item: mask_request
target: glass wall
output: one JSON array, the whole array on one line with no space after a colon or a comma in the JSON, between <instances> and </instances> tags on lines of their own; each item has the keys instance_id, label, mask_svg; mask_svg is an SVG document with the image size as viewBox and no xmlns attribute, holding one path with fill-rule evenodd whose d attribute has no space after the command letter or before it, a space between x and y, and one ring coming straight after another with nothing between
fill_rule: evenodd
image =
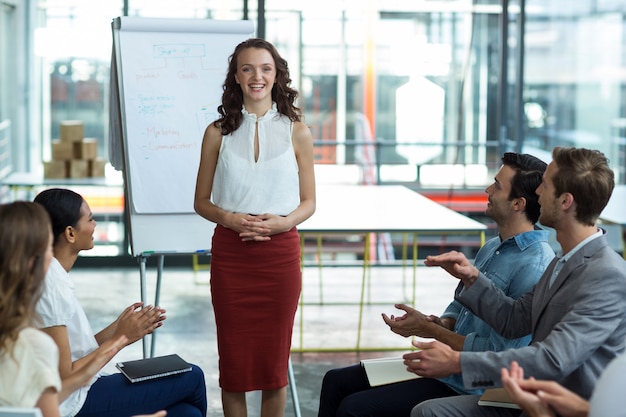
<instances>
[{"instance_id":1,"label":"glass wall","mask_svg":"<svg viewBox=\"0 0 626 417\"><path fill-rule=\"evenodd\" d=\"M297 10L289 10L281 0L267 0L267 38L289 53L289 62L294 63L307 119L317 143L317 161L321 164L359 164L362 168L362 180L366 182L400 182L416 186L485 184L488 166L494 165L497 139L496 106L499 75L499 22L501 7L497 4L475 4L471 1L443 2L410 2L392 1L346 2L326 1L304 4ZM462 172L449 171L450 166L457 166ZM454 175L440 175L449 172Z\"/></svg>"},{"instance_id":2,"label":"glass wall","mask_svg":"<svg viewBox=\"0 0 626 417\"><path fill-rule=\"evenodd\" d=\"M548 150L557 145L586 147L599 149L608 155L621 183L626 183L624 151L626 128L625 88L626 84L626 24L624 18L626 2L617 0L587 1L571 2L566 9L557 1L545 1L533 0L527 2L524 99L524 144Z\"/></svg>"},{"instance_id":3,"label":"glass wall","mask_svg":"<svg viewBox=\"0 0 626 417\"><path fill-rule=\"evenodd\" d=\"M484 198L483 188L491 181L503 150L528 151L549 161L551 149L556 145L595 147L608 155L620 183L626 183L626 86L626 0L579 0L566 4L558 0L316 0L266 0L262 31L288 61L294 86L300 91L300 104L314 136L318 183L335 182L402 184L430 195L466 193ZM258 1L232 0L162 0L3 0L0 17L0 179L10 170L40 172L51 156L51 142L59 136L59 124L65 120L82 120L86 137L97 140L99 157L108 158L109 80L112 43L111 20L120 15L235 20L246 17L259 25ZM96 191L84 189L100 221L101 241L118 241L107 255L123 252L124 229L119 228L124 206L121 186ZM120 178L119 172L107 167L106 176Z\"/></svg>"},{"instance_id":4,"label":"glass wall","mask_svg":"<svg viewBox=\"0 0 626 417\"><path fill-rule=\"evenodd\" d=\"M581 0L564 9L558 0L527 0L524 16L515 1L504 11L500 0L473 0L410 2L397 0L319 0L315 2L276 0L265 0L265 35L289 61L293 83L301 92L301 104L316 141L316 156L318 164L357 164L362 182L403 182L418 188L459 186L482 187L498 164L498 155L505 149L527 150L547 157L554 145L574 145L598 148L609 155L623 183L623 152L626 121L624 103L624 0ZM43 95L42 159L48 158L49 142L57 137L60 121L75 118L85 122L85 135L98 139L100 152L106 156L108 129L108 78L111 46L110 20L124 13L135 16L240 19L244 14L244 2L217 0L189 0L177 2L175 8L168 1L139 0L99 2L71 0L50 0L40 3L45 16L34 42L44 70ZM248 18L257 22L256 2L248 2Z\"/></svg>"},{"instance_id":5,"label":"glass wall","mask_svg":"<svg viewBox=\"0 0 626 417\"><path fill-rule=\"evenodd\" d=\"M15 28L15 7L8 3L0 3L0 178L6 175L12 169L11 162L13 158L11 154L11 144L10 140L11 122L16 116L12 109L11 97L15 97L15 86L8 81L17 74L15 66L9 58L15 53L16 46L13 42L9 42L10 37L9 35Z\"/></svg>"},{"instance_id":6,"label":"glass wall","mask_svg":"<svg viewBox=\"0 0 626 417\"><path fill-rule=\"evenodd\" d=\"M412 1L394 0L321 0L315 1L265 0L265 37L276 45L289 62L295 87L301 91L301 104L316 141L317 163L359 165L361 181L400 182L419 188L459 186L480 188L498 163L498 155L505 149L526 150L549 157L549 150L557 144L596 147L609 155L621 182L626 181L624 173L624 142L626 138L624 20L625 0L579 0L564 8L559 0L527 0L523 15L518 0L505 1L509 7L504 11L501 0ZM39 114L27 123L28 107L10 106L7 97L21 96L11 91L28 82L10 83L7 71L17 72L11 60L2 60L1 118L12 121L12 132L27 138L19 155L33 160L18 163L19 168L34 169L50 157L50 142L59 136L60 121L75 118L85 122L85 136L97 139L101 156L106 157L108 130L108 82L111 47L111 19L125 13L135 16L228 19L247 17L257 23L257 1L187 0L175 3L163 0L118 0L103 2L71 0L49 0L37 2L11 1L2 2L2 56L13 56L17 46L30 42L7 34L21 32L14 18L16 6L32 10L35 58L28 61L43 74L27 95L29 101L40 101Z\"/></svg>"},{"instance_id":7,"label":"glass wall","mask_svg":"<svg viewBox=\"0 0 626 417\"><path fill-rule=\"evenodd\" d=\"M24 115L19 111L20 107L16 105L17 89L18 83L11 80L20 79L17 62L13 58L21 45L22 37L14 35L18 29L19 11L16 3L12 1L1 1L0 6L0 179L12 170L13 166L17 164L17 150L13 148L11 139L12 131L16 134L23 133L15 130L19 126L15 122ZM0 190L0 197L3 191Z\"/></svg>"}]
</instances>

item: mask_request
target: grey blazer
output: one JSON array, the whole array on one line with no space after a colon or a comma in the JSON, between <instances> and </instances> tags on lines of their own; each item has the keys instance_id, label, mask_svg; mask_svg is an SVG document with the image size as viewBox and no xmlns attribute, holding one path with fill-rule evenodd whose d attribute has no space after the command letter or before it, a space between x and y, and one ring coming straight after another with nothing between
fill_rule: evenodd
<instances>
[{"instance_id":1,"label":"grey blazer","mask_svg":"<svg viewBox=\"0 0 626 417\"><path fill-rule=\"evenodd\" d=\"M550 289L549 282L551 274L558 260L554 259L533 289L517 300L507 297L484 276L480 275L473 285L466 289L461 283L456 291L456 299L506 337L516 338L532 332L532 340L530 346L499 352L461 352L461 363L464 386L469 389L501 386L500 371L502 367L508 367L512 361L516 361L524 368L525 376L556 381L585 398L589 398L600 374L611 360L626 348L626 261L608 246L605 235L591 241L581 248L566 262Z\"/></svg>"}]
</instances>

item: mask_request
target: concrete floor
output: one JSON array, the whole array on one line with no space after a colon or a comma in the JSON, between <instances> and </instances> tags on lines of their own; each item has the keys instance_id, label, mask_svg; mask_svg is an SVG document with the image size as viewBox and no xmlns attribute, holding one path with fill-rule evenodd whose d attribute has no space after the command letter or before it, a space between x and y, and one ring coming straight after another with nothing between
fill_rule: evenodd
<instances>
[{"instance_id":1,"label":"concrete floor","mask_svg":"<svg viewBox=\"0 0 626 417\"><path fill-rule=\"evenodd\" d=\"M380 313L397 314L392 304L400 302L412 303L413 295L412 285L413 269L396 266L372 267L367 277L370 284L364 288L367 303L363 308L362 328L359 352L357 348L359 308L363 270L358 267L326 267L322 269L306 266L303 275L303 302L297 314L292 346L292 361L301 417L313 417L317 415L320 388L323 375L328 369L352 364L363 358L387 356L397 356L410 349L410 341L390 332L380 317ZM207 416L222 416L217 367L217 351L214 320L211 303L208 270L194 271L190 268L165 269L163 274L160 303L169 313L165 325L156 333L155 356L176 353L189 362L199 365L205 372L209 405ZM96 332L114 320L121 312L123 308L140 299L140 274L138 269L74 269L71 274L76 284L78 296ZM439 315L451 299L457 281L438 268L417 267L416 276L415 304L423 313ZM139 342L122 350L104 370L115 372L114 362L143 358L143 343ZM260 393L254 392L248 396L249 416L259 416ZM149 304L154 303L156 271L149 268L147 274ZM286 416L295 416L292 396L288 394Z\"/></svg>"}]
</instances>

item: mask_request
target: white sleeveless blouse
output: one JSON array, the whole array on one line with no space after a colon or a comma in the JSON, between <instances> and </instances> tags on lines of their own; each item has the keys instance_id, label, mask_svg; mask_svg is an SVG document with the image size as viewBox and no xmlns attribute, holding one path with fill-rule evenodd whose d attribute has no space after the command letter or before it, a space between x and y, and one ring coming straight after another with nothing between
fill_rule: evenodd
<instances>
[{"instance_id":1,"label":"white sleeveless blouse","mask_svg":"<svg viewBox=\"0 0 626 417\"><path fill-rule=\"evenodd\" d=\"M213 203L226 211L254 214L268 213L285 216L297 208L300 202L298 168L292 141L292 124L288 117L278 113L275 102L271 109L257 120L256 114L250 114L243 108L243 121L241 126L229 135L223 136L217 163L212 192ZM254 160L254 143L255 129L258 125L259 152L258 161Z\"/></svg>"}]
</instances>

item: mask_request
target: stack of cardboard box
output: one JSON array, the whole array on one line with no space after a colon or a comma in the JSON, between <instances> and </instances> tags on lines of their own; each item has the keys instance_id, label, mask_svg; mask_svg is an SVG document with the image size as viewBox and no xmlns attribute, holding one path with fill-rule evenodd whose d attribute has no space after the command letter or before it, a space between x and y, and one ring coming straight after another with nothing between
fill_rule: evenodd
<instances>
[{"instance_id":1,"label":"stack of cardboard box","mask_svg":"<svg viewBox=\"0 0 626 417\"><path fill-rule=\"evenodd\" d=\"M100 177L104 176L105 161L97 157L98 144L96 139L88 138L84 138L84 125L82 121L76 120L68 120L60 122L60 139L56 139L52 140L52 161L44 161L44 178L77 178Z\"/></svg>"}]
</instances>

